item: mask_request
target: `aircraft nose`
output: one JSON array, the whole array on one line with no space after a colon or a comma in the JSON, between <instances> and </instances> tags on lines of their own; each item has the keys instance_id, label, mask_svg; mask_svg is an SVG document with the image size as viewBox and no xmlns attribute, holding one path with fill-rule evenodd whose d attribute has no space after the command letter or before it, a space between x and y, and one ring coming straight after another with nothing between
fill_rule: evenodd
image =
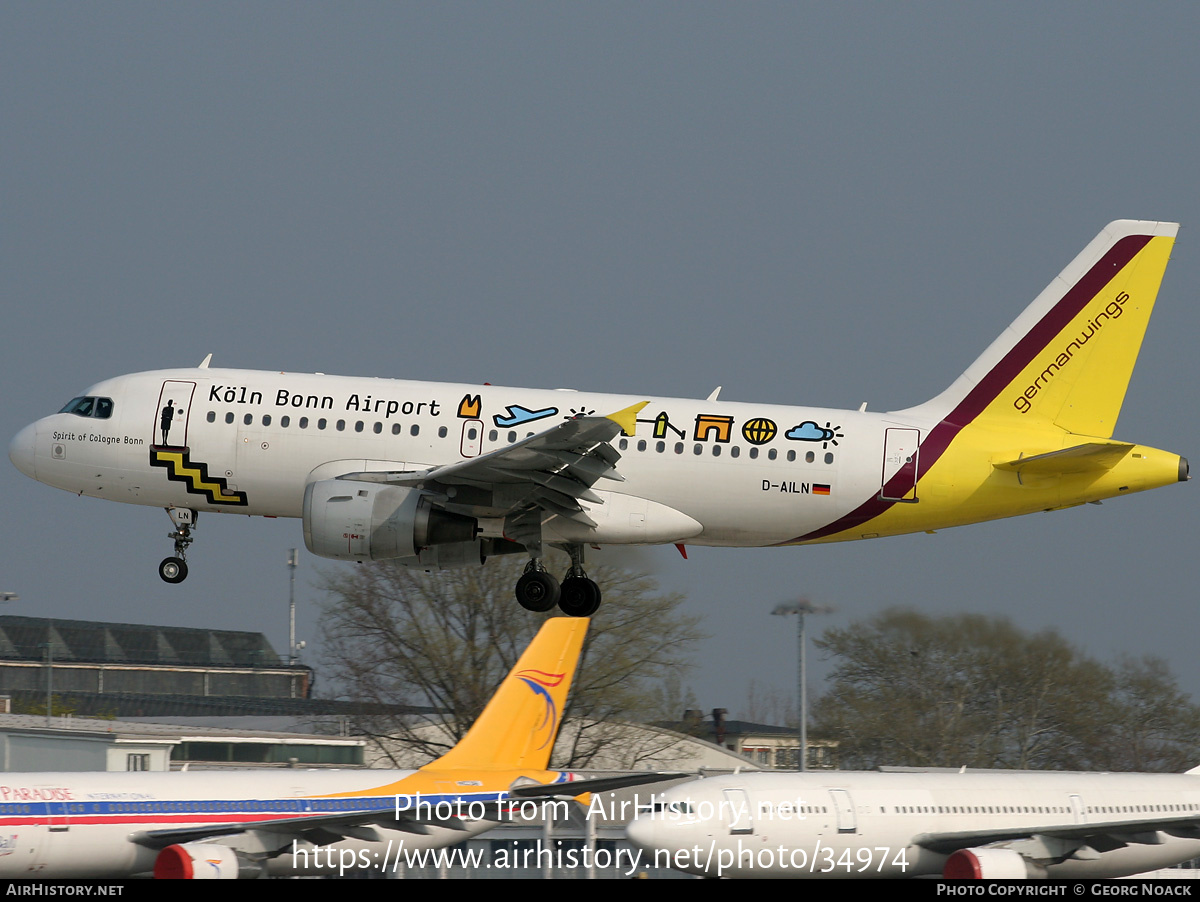
<instances>
[{"instance_id":1,"label":"aircraft nose","mask_svg":"<svg viewBox=\"0 0 1200 902\"><path fill-rule=\"evenodd\" d=\"M10 443L9 452L10 459L17 469L31 478L36 479L35 468L35 452L36 446L37 424L35 423L27 426L18 433Z\"/></svg>"},{"instance_id":2,"label":"aircraft nose","mask_svg":"<svg viewBox=\"0 0 1200 902\"><path fill-rule=\"evenodd\" d=\"M631 843L645 850L653 850L656 846L656 822L651 816L639 815L629 822L626 828L627 837Z\"/></svg>"}]
</instances>

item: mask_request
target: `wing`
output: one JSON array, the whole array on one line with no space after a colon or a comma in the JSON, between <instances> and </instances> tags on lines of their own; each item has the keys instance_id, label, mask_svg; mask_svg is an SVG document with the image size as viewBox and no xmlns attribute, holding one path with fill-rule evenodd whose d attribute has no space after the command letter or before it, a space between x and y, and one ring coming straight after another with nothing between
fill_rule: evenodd
<instances>
[{"instance_id":1,"label":"wing","mask_svg":"<svg viewBox=\"0 0 1200 902\"><path fill-rule=\"evenodd\" d=\"M430 826L465 832L468 827L457 817L421 817L390 805L386 807L324 814L151 830L132 834L129 840L147 848L162 849L168 846L243 834L258 834L267 847L284 848L295 839L308 841L316 845L324 845L351 838L367 842L384 841L377 829L400 831L417 835L428 835ZM575 780L574 775L565 773L552 783L520 782L507 792L509 799L550 798L571 799L590 792L602 792L626 787L686 778L692 774L646 772ZM498 812L506 805L502 794L485 804Z\"/></svg>"},{"instance_id":2,"label":"wing","mask_svg":"<svg viewBox=\"0 0 1200 902\"><path fill-rule=\"evenodd\" d=\"M457 818L426 820L397 815L393 807L383 810L379 809L250 821L144 831L129 836L131 841L148 848L159 849L178 843L197 842L221 836L256 833L264 836L268 835L286 845L294 839L308 840L316 845L323 845L350 838L371 842L381 841L375 828L401 831L421 835L429 834L428 826L436 826L454 830L466 830L465 825Z\"/></svg>"},{"instance_id":3,"label":"wing","mask_svg":"<svg viewBox=\"0 0 1200 902\"><path fill-rule=\"evenodd\" d=\"M505 518L505 534L514 541L540 543L540 526L551 516L558 516L592 528L596 525L580 504L580 500L597 505L604 502L591 488L599 479L624 480L615 467L621 456L610 442L622 432L633 435L636 415L649 402L642 402L605 417L583 416L570 419L551 429L482 456L419 471L364 472L343 474L341 479L417 488L440 496L439 505L449 511L475 517Z\"/></svg>"},{"instance_id":4,"label":"wing","mask_svg":"<svg viewBox=\"0 0 1200 902\"><path fill-rule=\"evenodd\" d=\"M1181 838L1200 839L1200 818L1175 816L1137 821L1119 821L1051 826L1022 830L985 830L950 833L925 834L914 838L915 844L935 852L947 854L963 849L984 846L1009 848L1027 857L1049 863L1061 861L1071 857L1085 859L1128 845L1161 843L1160 832Z\"/></svg>"}]
</instances>

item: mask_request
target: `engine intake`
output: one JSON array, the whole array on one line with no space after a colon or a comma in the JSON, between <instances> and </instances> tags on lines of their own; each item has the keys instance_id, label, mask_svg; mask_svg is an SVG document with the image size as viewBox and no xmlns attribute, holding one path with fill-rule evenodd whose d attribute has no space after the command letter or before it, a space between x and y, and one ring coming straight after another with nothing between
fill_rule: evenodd
<instances>
[{"instance_id":1,"label":"engine intake","mask_svg":"<svg viewBox=\"0 0 1200 902\"><path fill-rule=\"evenodd\" d=\"M350 480L328 479L310 483L306 488L303 511L305 545L312 553L334 559L360 561L419 557L423 550L433 546L477 544L477 522L474 518L448 512L435 506L427 493L414 489Z\"/></svg>"},{"instance_id":2,"label":"engine intake","mask_svg":"<svg viewBox=\"0 0 1200 902\"><path fill-rule=\"evenodd\" d=\"M260 862L254 861L228 847L206 843L189 843L167 846L156 857L153 873L155 879L255 879L262 875L265 866Z\"/></svg>"},{"instance_id":3,"label":"engine intake","mask_svg":"<svg viewBox=\"0 0 1200 902\"><path fill-rule=\"evenodd\" d=\"M1046 869L1011 849L978 847L959 850L950 855L944 866L943 875L944 879L1023 879L1048 877Z\"/></svg>"}]
</instances>

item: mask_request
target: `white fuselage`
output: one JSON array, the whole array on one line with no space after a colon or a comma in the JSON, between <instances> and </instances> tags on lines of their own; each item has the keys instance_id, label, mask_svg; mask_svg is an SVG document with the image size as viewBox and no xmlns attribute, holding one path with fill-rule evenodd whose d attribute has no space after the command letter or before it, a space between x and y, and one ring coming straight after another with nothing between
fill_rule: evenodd
<instances>
[{"instance_id":1,"label":"white fuselage","mask_svg":"<svg viewBox=\"0 0 1200 902\"><path fill-rule=\"evenodd\" d=\"M657 864L702 875L734 877L850 878L940 875L952 851L986 846L1005 855L1028 857L1037 868L1047 855L1060 855L1088 833L1124 841L1094 851L1084 842L1080 853L1043 865L1047 877L1107 879L1180 863L1200 854L1200 839L1181 838L1166 832L1168 822L1200 824L1200 775L1102 774L1050 772L923 772L746 773L687 782L656 796L656 811L639 815L628 827L629 838Z\"/></svg>"},{"instance_id":2,"label":"white fuselage","mask_svg":"<svg viewBox=\"0 0 1200 902\"><path fill-rule=\"evenodd\" d=\"M292 770L168 773L57 773L0 775L0 877L113 878L150 875L160 849L133 841L137 834L155 830L280 821L298 818L379 810L382 821L395 814L398 803L411 816L415 798L395 795L393 784L412 775L412 771L309 771ZM294 846L284 833L287 851L269 862L272 875L300 872L329 875L366 866L381 867L387 855L389 871L401 849L437 848L461 841L494 826L495 820L463 818L461 830L430 825L417 832L373 828L379 841L346 840L318 848L300 839ZM236 833L228 838L217 836L205 842L258 852L251 838ZM471 793L421 795L420 801L434 805L440 800L470 798ZM496 799L497 792L478 792L478 799ZM476 806L487 814L497 811L494 804Z\"/></svg>"},{"instance_id":3,"label":"white fuselage","mask_svg":"<svg viewBox=\"0 0 1200 902\"><path fill-rule=\"evenodd\" d=\"M477 457L555 426L579 413L604 415L647 398L589 393L237 370L192 369L134 374L98 383L86 395L112 400L110 415L103 419L64 412L40 419L13 441L12 459L38 480L80 494L143 505L300 518L307 482L364 470L418 470ZM639 415L636 435L612 442L622 455L618 468L625 482L602 481L595 488L608 503L589 507L598 527L586 539L600 543L659 543L676 541L702 545L763 546L791 541L835 520L879 492L934 423L873 413L653 397ZM150 449L163 444L188 447L190 458L226 487L216 501L150 463ZM483 535L500 535L501 524L482 519ZM174 409L164 441L162 409L171 401Z\"/></svg>"}]
</instances>

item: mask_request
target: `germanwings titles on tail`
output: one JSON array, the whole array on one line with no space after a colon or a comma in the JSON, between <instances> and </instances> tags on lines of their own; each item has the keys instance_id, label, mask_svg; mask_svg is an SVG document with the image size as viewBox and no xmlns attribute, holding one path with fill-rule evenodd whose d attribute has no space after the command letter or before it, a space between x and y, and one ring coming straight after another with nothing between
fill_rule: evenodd
<instances>
[{"instance_id":1,"label":"germanwings titles on tail","mask_svg":"<svg viewBox=\"0 0 1200 902\"><path fill-rule=\"evenodd\" d=\"M660 398L210 368L208 358L197 368L138 373L103 381L14 437L9 457L29 477L79 494L166 509L174 522L175 553L159 565L163 580L179 583L187 574L185 555L200 511L302 518L306 546L317 555L353 561L389 559L426 570L479 565L491 554L522 553L531 559L515 590L524 608L586 617L599 607L601 592L583 568L586 545L665 543L745 547L833 542L925 531L1098 501L1188 479L1188 462L1179 455L1115 439L1113 431L1178 228L1172 223L1117 221L1108 225L949 388L927 403L887 413L688 399ZM561 583L541 562L545 545L564 548L572 562Z\"/></svg>"}]
</instances>

